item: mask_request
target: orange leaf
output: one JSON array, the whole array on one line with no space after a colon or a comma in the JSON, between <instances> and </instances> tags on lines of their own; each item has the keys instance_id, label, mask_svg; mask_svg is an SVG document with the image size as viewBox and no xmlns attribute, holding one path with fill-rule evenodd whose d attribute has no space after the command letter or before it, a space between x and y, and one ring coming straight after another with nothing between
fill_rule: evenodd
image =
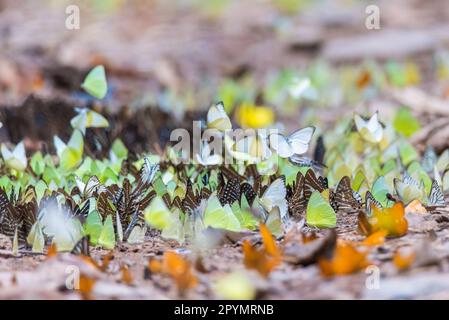
<instances>
[{"instance_id":1,"label":"orange leaf","mask_svg":"<svg viewBox=\"0 0 449 320\"><path fill-rule=\"evenodd\" d=\"M133 278L130 271L128 266L127 265L123 265L121 269L121 281L126 284L131 285L133 282Z\"/></svg>"},{"instance_id":2,"label":"orange leaf","mask_svg":"<svg viewBox=\"0 0 449 320\"><path fill-rule=\"evenodd\" d=\"M280 250L267 227L263 223L260 226L260 232L262 236L263 244L263 248L258 249L251 245L251 244L247 239L243 243L242 248L244 255L244 263L245 267L249 269L253 269L259 272L262 276L266 277L281 263L282 259L282 255Z\"/></svg>"},{"instance_id":3,"label":"orange leaf","mask_svg":"<svg viewBox=\"0 0 449 320\"><path fill-rule=\"evenodd\" d=\"M353 273L366 267L371 263L366 259L367 252L362 252L358 251L354 245L350 243L339 241L336 247L332 259L320 258L318 262L322 273L325 276L340 275L344 275Z\"/></svg>"},{"instance_id":4,"label":"orange leaf","mask_svg":"<svg viewBox=\"0 0 449 320\"><path fill-rule=\"evenodd\" d=\"M371 75L369 71L365 70L366 71L363 71L357 79L356 84L359 90L361 90L365 88L371 81Z\"/></svg>"},{"instance_id":5,"label":"orange leaf","mask_svg":"<svg viewBox=\"0 0 449 320\"><path fill-rule=\"evenodd\" d=\"M387 232L385 237L397 237L402 236L406 234L408 229L408 223L405 217L405 213L404 206L402 202L397 202L390 208L379 209L375 206L372 206L372 216L368 217L363 213L359 213L359 229L366 235L370 235L378 231L383 230Z\"/></svg>"},{"instance_id":6,"label":"orange leaf","mask_svg":"<svg viewBox=\"0 0 449 320\"><path fill-rule=\"evenodd\" d=\"M387 234L387 231L385 230L380 230L378 231L373 233L369 236L365 238L365 239L361 244L365 246L376 246L381 245L385 242L385 238Z\"/></svg>"},{"instance_id":7,"label":"orange leaf","mask_svg":"<svg viewBox=\"0 0 449 320\"><path fill-rule=\"evenodd\" d=\"M266 228L265 224L261 223L260 226L260 231L265 249L266 253L273 256L280 256L281 254L280 250L277 246L275 241L271 233L267 227Z\"/></svg>"},{"instance_id":8,"label":"orange leaf","mask_svg":"<svg viewBox=\"0 0 449 320\"><path fill-rule=\"evenodd\" d=\"M189 261L185 259L176 253L172 251L168 251L164 253L164 254L162 263L156 260L150 260L149 264L149 268L151 272L156 273L160 273L168 275L174 280L176 284L181 295L183 295L187 289L195 287L198 283L197 277L193 274L191 266Z\"/></svg>"},{"instance_id":9,"label":"orange leaf","mask_svg":"<svg viewBox=\"0 0 449 320\"><path fill-rule=\"evenodd\" d=\"M57 247L55 243L52 243L48 249L47 252L47 258L51 258L57 255Z\"/></svg>"},{"instance_id":10,"label":"orange leaf","mask_svg":"<svg viewBox=\"0 0 449 320\"><path fill-rule=\"evenodd\" d=\"M393 262L395 266L396 266L398 270L405 270L409 268L411 266L414 261L415 257L415 252L413 252L413 251L408 254L404 255L398 250L395 254L393 258Z\"/></svg>"},{"instance_id":11,"label":"orange leaf","mask_svg":"<svg viewBox=\"0 0 449 320\"><path fill-rule=\"evenodd\" d=\"M161 262L155 259L150 259L148 265L149 270L153 273L161 273L163 269L162 264Z\"/></svg>"},{"instance_id":12,"label":"orange leaf","mask_svg":"<svg viewBox=\"0 0 449 320\"><path fill-rule=\"evenodd\" d=\"M424 207L420 201L416 199L409 203L405 209L405 213L415 213L426 214L427 212L426 208Z\"/></svg>"},{"instance_id":13,"label":"orange leaf","mask_svg":"<svg viewBox=\"0 0 449 320\"><path fill-rule=\"evenodd\" d=\"M87 300L92 298L92 294L91 293L95 284L95 279L91 278L86 275L82 274L80 274L79 285L79 290L82 297L82 298Z\"/></svg>"}]
</instances>

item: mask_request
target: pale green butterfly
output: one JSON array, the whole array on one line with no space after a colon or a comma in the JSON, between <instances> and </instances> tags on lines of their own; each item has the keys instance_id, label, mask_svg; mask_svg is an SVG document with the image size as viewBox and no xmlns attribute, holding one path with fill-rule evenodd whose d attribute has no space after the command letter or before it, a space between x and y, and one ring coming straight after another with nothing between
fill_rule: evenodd
<instances>
[{"instance_id":1,"label":"pale green butterfly","mask_svg":"<svg viewBox=\"0 0 449 320\"><path fill-rule=\"evenodd\" d=\"M208 200L203 216L203 222L205 227L211 226L211 227L229 230L234 231L241 231L241 226L239 221L228 204L224 206L221 205L219 200L216 195L212 195Z\"/></svg>"},{"instance_id":2,"label":"pale green butterfly","mask_svg":"<svg viewBox=\"0 0 449 320\"><path fill-rule=\"evenodd\" d=\"M314 191L311 196L308 203L306 211L306 221L308 225L313 226L320 228L332 228L336 226L336 216L335 212L328 202L326 201L318 191Z\"/></svg>"},{"instance_id":3,"label":"pale green butterfly","mask_svg":"<svg viewBox=\"0 0 449 320\"><path fill-rule=\"evenodd\" d=\"M104 66L100 65L93 68L87 75L84 81L81 85L84 90L95 98L102 99L106 96L108 88Z\"/></svg>"},{"instance_id":4,"label":"pale green butterfly","mask_svg":"<svg viewBox=\"0 0 449 320\"><path fill-rule=\"evenodd\" d=\"M82 134L80 130L75 129L72 134L71 138L66 145L59 137L55 136L54 139L55 148L60 161L60 166L65 170L70 170L75 168L81 163L83 154L84 142Z\"/></svg>"}]
</instances>

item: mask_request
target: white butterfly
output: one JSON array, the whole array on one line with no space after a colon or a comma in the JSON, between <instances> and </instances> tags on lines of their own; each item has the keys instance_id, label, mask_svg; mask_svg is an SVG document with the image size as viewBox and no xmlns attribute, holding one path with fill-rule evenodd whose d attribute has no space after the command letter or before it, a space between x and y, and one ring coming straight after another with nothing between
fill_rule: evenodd
<instances>
[{"instance_id":1,"label":"white butterfly","mask_svg":"<svg viewBox=\"0 0 449 320\"><path fill-rule=\"evenodd\" d=\"M101 128L108 127L109 123L107 119L100 114L92 110L85 108L78 108L74 109L78 112L78 115L71 119L71 124L74 129L79 129L84 135L86 129L91 127L96 128Z\"/></svg>"},{"instance_id":2,"label":"white butterfly","mask_svg":"<svg viewBox=\"0 0 449 320\"><path fill-rule=\"evenodd\" d=\"M95 193L99 194L104 192L108 192L108 191L105 186L100 183L99 179L95 176L91 176L85 184L78 176L75 176L75 180L78 188L82 194L86 197L92 197Z\"/></svg>"},{"instance_id":3,"label":"white butterfly","mask_svg":"<svg viewBox=\"0 0 449 320\"><path fill-rule=\"evenodd\" d=\"M207 114L207 124L208 128L215 129L220 130L218 131L223 131L232 129L232 125L230 120L224 109L224 106L222 102L220 102L216 104L212 106L211 106Z\"/></svg>"},{"instance_id":4,"label":"white butterfly","mask_svg":"<svg viewBox=\"0 0 449 320\"><path fill-rule=\"evenodd\" d=\"M23 141L16 145L16 146L12 152L3 144L1 146L1 153L6 165L11 168L19 171L23 171L26 169L27 165L27 161L24 144Z\"/></svg>"},{"instance_id":5,"label":"white butterfly","mask_svg":"<svg viewBox=\"0 0 449 320\"><path fill-rule=\"evenodd\" d=\"M292 97L296 99L300 98L303 93L310 87L311 82L309 78L306 78L301 80L297 78L294 78L290 87L289 88L289 92Z\"/></svg>"},{"instance_id":6,"label":"white butterfly","mask_svg":"<svg viewBox=\"0 0 449 320\"><path fill-rule=\"evenodd\" d=\"M222 163L222 159L221 155L215 153L211 155L210 145L206 142L205 141L202 145L200 153L195 155L198 163L204 166L210 166L217 165Z\"/></svg>"},{"instance_id":7,"label":"white butterfly","mask_svg":"<svg viewBox=\"0 0 449 320\"><path fill-rule=\"evenodd\" d=\"M369 120L365 120L357 114L354 115L354 120L357 130L364 139L370 142L374 143L378 143L382 140L383 136L383 128L378 119L378 112L375 112Z\"/></svg>"},{"instance_id":8,"label":"white butterfly","mask_svg":"<svg viewBox=\"0 0 449 320\"><path fill-rule=\"evenodd\" d=\"M303 154L307 152L311 139L316 128L312 126L297 130L288 136L286 136L278 133L270 134L269 139L270 147L274 149L280 157L284 158L288 158L295 154Z\"/></svg>"},{"instance_id":9,"label":"white butterfly","mask_svg":"<svg viewBox=\"0 0 449 320\"><path fill-rule=\"evenodd\" d=\"M259 201L262 206L267 212L271 212L274 207L278 207L280 216L283 221L287 218L288 210L286 196L286 188L284 180L282 178L278 178L268 187Z\"/></svg>"},{"instance_id":10,"label":"white butterfly","mask_svg":"<svg viewBox=\"0 0 449 320\"><path fill-rule=\"evenodd\" d=\"M153 180L160 167L158 163L151 163L148 157L144 157L144 163L141 170L141 177L142 181L146 184L150 184Z\"/></svg>"}]
</instances>

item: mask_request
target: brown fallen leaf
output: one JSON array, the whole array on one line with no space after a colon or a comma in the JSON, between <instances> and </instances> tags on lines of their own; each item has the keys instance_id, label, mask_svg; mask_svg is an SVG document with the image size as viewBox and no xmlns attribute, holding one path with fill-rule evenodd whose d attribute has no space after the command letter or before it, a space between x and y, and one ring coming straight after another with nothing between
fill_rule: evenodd
<instances>
[{"instance_id":1,"label":"brown fallen leaf","mask_svg":"<svg viewBox=\"0 0 449 320\"><path fill-rule=\"evenodd\" d=\"M317 238L314 240L303 240L303 243L292 243L286 244L284 251L284 261L297 265L301 265L305 266L316 263L320 257L329 255L334 250L336 243L337 237L335 229L329 229L325 231L325 232L323 237Z\"/></svg>"}]
</instances>

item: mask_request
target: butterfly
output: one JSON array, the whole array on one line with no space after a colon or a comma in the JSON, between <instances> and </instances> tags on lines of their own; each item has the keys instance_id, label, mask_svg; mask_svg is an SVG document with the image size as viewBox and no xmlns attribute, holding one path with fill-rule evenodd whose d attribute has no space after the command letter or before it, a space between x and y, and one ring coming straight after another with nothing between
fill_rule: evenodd
<instances>
[{"instance_id":1,"label":"butterfly","mask_svg":"<svg viewBox=\"0 0 449 320\"><path fill-rule=\"evenodd\" d=\"M288 216L288 207L286 197L286 189L284 177L280 177L270 184L263 194L259 201L262 206L266 212L270 213L275 206L279 208L281 219L285 220Z\"/></svg>"},{"instance_id":2,"label":"butterfly","mask_svg":"<svg viewBox=\"0 0 449 320\"><path fill-rule=\"evenodd\" d=\"M335 212L332 207L322 196L319 191L313 191L308 202L306 212L306 221L308 225L313 226L320 228L332 228L336 226L336 216Z\"/></svg>"},{"instance_id":3,"label":"butterfly","mask_svg":"<svg viewBox=\"0 0 449 320\"><path fill-rule=\"evenodd\" d=\"M75 245L72 250L71 253L77 255L90 256L89 238L88 234L87 236L83 236Z\"/></svg>"},{"instance_id":4,"label":"butterfly","mask_svg":"<svg viewBox=\"0 0 449 320\"><path fill-rule=\"evenodd\" d=\"M108 191L105 186L100 183L99 179L95 176L91 176L85 184L83 182L79 177L75 176L76 183L82 199L87 199L94 196Z\"/></svg>"},{"instance_id":5,"label":"butterfly","mask_svg":"<svg viewBox=\"0 0 449 320\"><path fill-rule=\"evenodd\" d=\"M444 198L444 195L441 189L436 180L433 180L432 183L430 192L428 198L428 205L431 206L446 206L446 202Z\"/></svg>"},{"instance_id":6,"label":"butterfly","mask_svg":"<svg viewBox=\"0 0 449 320\"><path fill-rule=\"evenodd\" d=\"M204 166L212 166L222 164L222 159L221 155L217 154L211 154L210 146L206 141L204 144L203 142L201 149L200 154L196 154L196 161L200 164Z\"/></svg>"},{"instance_id":7,"label":"butterfly","mask_svg":"<svg viewBox=\"0 0 449 320\"><path fill-rule=\"evenodd\" d=\"M336 212L339 211L343 211L347 212L352 211L357 211L361 207L362 201L361 196L356 192L352 190L350 183L350 179L348 176L344 176L340 181L335 191L331 193L331 204L333 208Z\"/></svg>"},{"instance_id":8,"label":"butterfly","mask_svg":"<svg viewBox=\"0 0 449 320\"><path fill-rule=\"evenodd\" d=\"M23 245L26 244L26 239L36 221L36 212L37 210L36 203L32 201L25 203L19 203L15 205L8 198L4 190L0 188L0 232L5 235L11 238L13 242L16 242Z\"/></svg>"},{"instance_id":9,"label":"butterfly","mask_svg":"<svg viewBox=\"0 0 449 320\"><path fill-rule=\"evenodd\" d=\"M304 176L301 172L297 172L296 180L293 184L291 191L291 195L288 200L288 205L289 211L292 216L298 216L306 210L307 201L303 194L304 188L304 184L305 180Z\"/></svg>"},{"instance_id":10,"label":"butterfly","mask_svg":"<svg viewBox=\"0 0 449 320\"><path fill-rule=\"evenodd\" d=\"M27 159L25 151L25 149L23 141L16 145L16 146L12 152L7 148L5 144L1 144L1 153L7 167L14 169L18 171L23 171L26 169L27 165Z\"/></svg>"},{"instance_id":11,"label":"butterfly","mask_svg":"<svg viewBox=\"0 0 449 320\"><path fill-rule=\"evenodd\" d=\"M140 182L144 185L141 187L145 186L149 186L153 181L156 175L160 168L160 165L156 163L155 164L151 163L148 157L144 157L144 163L141 169L140 174Z\"/></svg>"},{"instance_id":12,"label":"butterfly","mask_svg":"<svg viewBox=\"0 0 449 320\"><path fill-rule=\"evenodd\" d=\"M312 159L306 157L295 154L288 158L290 162L291 163L300 167L309 167L313 168L317 170L320 170L326 167L325 165Z\"/></svg>"},{"instance_id":13,"label":"butterfly","mask_svg":"<svg viewBox=\"0 0 449 320\"><path fill-rule=\"evenodd\" d=\"M187 187L185 196L183 200L182 201L182 207L184 212L186 213L191 212L196 208L199 206L200 201L198 195L194 192L192 184L190 180L191 179L187 179Z\"/></svg>"},{"instance_id":14,"label":"butterfly","mask_svg":"<svg viewBox=\"0 0 449 320\"><path fill-rule=\"evenodd\" d=\"M241 225L239 221L233 212L229 203L222 205L219 200L217 196L213 195L207 200L206 207L202 215L202 219L205 227L212 226L210 227L234 231L241 231Z\"/></svg>"},{"instance_id":15,"label":"butterfly","mask_svg":"<svg viewBox=\"0 0 449 320\"><path fill-rule=\"evenodd\" d=\"M228 151L238 160L245 161L252 163L256 163L261 160L264 160L270 157L272 153L267 142L266 136L259 134L255 134L246 136L239 140L234 144L230 150L228 147Z\"/></svg>"},{"instance_id":16,"label":"butterfly","mask_svg":"<svg viewBox=\"0 0 449 320\"><path fill-rule=\"evenodd\" d=\"M419 183L406 172L404 172L402 181L396 178L393 180L395 189L398 195L405 203L409 203L412 201L417 199L420 200L424 197L424 187L423 182Z\"/></svg>"},{"instance_id":17,"label":"butterfly","mask_svg":"<svg viewBox=\"0 0 449 320\"><path fill-rule=\"evenodd\" d=\"M225 186L222 190L219 195L220 203L223 205L228 204L232 205L231 204L238 200L240 200L240 184L238 179L236 178L230 178Z\"/></svg>"},{"instance_id":18,"label":"butterfly","mask_svg":"<svg viewBox=\"0 0 449 320\"><path fill-rule=\"evenodd\" d=\"M429 144L425 150L421 161L421 165L425 172L430 173L432 173L436 164L437 164L438 158L436 154L434 149Z\"/></svg>"},{"instance_id":19,"label":"butterfly","mask_svg":"<svg viewBox=\"0 0 449 320\"><path fill-rule=\"evenodd\" d=\"M245 196L250 206L252 205L254 201L257 196L257 194L249 183L245 182L246 183L241 184L240 189L240 193L241 193L240 198L241 200L243 196Z\"/></svg>"},{"instance_id":20,"label":"butterfly","mask_svg":"<svg viewBox=\"0 0 449 320\"><path fill-rule=\"evenodd\" d=\"M357 130L363 139L369 142L378 143L382 140L383 136L383 128L381 124L378 120L378 112L375 112L369 120L366 120L357 114L354 115L354 122Z\"/></svg>"},{"instance_id":21,"label":"butterfly","mask_svg":"<svg viewBox=\"0 0 449 320\"><path fill-rule=\"evenodd\" d=\"M326 154L326 149L324 144L324 140L322 135L320 135L317 139L314 151L313 158L314 161L320 164L323 164L324 160L325 152Z\"/></svg>"},{"instance_id":22,"label":"butterfly","mask_svg":"<svg viewBox=\"0 0 449 320\"><path fill-rule=\"evenodd\" d=\"M223 131L232 129L232 125L230 120L224 109L224 107L223 102L218 102L218 103L210 107L207 114L207 127L212 129L216 129L220 131Z\"/></svg>"},{"instance_id":23,"label":"butterfly","mask_svg":"<svg viewBox=\"0 0 449 320\"><path fill-rule=\"evenodd\" d=\"M306 173L305 176L304 187L304 191L303 191L305 199L308 201L313 191L317 191L321 193L326 190L328 189L328 183L327 178L319 177L317 178L313 170L309 169Z\"/></svg>"},{"instance_id":24,"label":"butterfly","mask_svg":"<svg viewBox=\"0 0 449 320\"><path fill-rule=\"evenodd\" d=\"M312 136L316 128L311 126L301 129L300 129L287 136L277 133L270 134L269 139L270 147L275 150L280 157L284 158L288 158L296 154L300 155L305 153L308 149Z\"/></svg>"},{"instance_id":25,"label":"butterfly","mask_svg":"<svg viewBox=\"0 0 449 320\"><path fill-rule=\"evenodd\" d=\"M294 78L289 88L289 93L294 99L298 99L303 96L303 95L311 86L311 80L308 78L301 79L297 78Z\"/></svg>"},{"instance_id":26,"label":"butterfly","mask_svg":"<svg viewBox=\"0 0 449 320\"><path fill-rule=\"evenodd\" d=\"M59 160L60 165L63 169L68 171L77 167L81 163L83 154L84 144L83 136L80 130L75 129L72 134L72 135L67 144L62 141L58 136L54 136L54 143Z\"/></svg>"},{"instance_id":27,"label":"butterfly","mask_svg":"<svg viewBox=\"0 0 449 320\"><path fill-rule=\"evenodd\" d=\"M371 216L372 214L372 207L374 206L380 210L384 209L383 208L382 204L374 198L370 191L367 191L365 195L365 209L368 216Z\"/></svg>"},{"instance_id":28,"label":"butterfly","mask_svg":"<svg viewBox=\"0 0 449 320\"><path fill-rule=\"evenodd\" d=\"M95 98L102 99L106 96L108 88L106 78L105 69L103 65L100 65L95 67L88 73L81 86L84 90Z\"/></svg>"},{"instance_id":29,"label":"butterfly","mask_svg":"<svg viewBox=\"0 0 449 320\"><path fill-rule=\"evenodd\" d=\"M79 113L70 121L72 128L80 130L84 135L86 132L86 128L105 128L109 126L108 120L100 114L92 110L85 108L74 108Z\"/></svg>"}]
</instances>

